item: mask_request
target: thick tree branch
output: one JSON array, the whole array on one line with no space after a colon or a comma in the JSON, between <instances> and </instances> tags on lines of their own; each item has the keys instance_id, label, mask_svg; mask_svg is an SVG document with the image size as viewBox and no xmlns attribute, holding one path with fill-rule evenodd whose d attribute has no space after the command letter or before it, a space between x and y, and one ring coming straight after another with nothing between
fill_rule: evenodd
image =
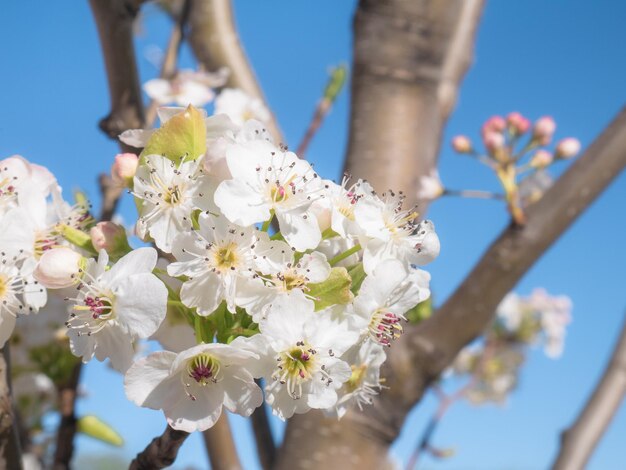
<instances>
[{"instance_id":1,"label":"thick tree branch","mask_svg":"<svg viewBox=\"0 0 626 470\"><path fill-rule=\"evenodd\" d=\"M9 351L8 344L0 350L0 469L11 469L22 470L22 465L21 452L19 438L18 425L13 406L13 402L11 392L11 384Z\"/></svg>"},{"instance_id":2,"label":"thick tree branch","mask_svg":"<svg viewBox=\"0 0 626 470\"><path fill-rule=\"evenodd\" d=\"M471 61L476 27L484 2L480 0L435 1L431 0L360 0L354 22L354 48L350 134L345 169L356 177L366 178L380 191L390 188L405 191L409 205L418 202L415 189L419 178L435 168L443 126L456 98L456 90ZM278 458L278 469L307 468L311 466L368 469L385 468L388 464L388 447L399 431L399 427L389 433L387 409L377 408L365 413L350 413L339 422L327 419L320 413L311 412L291 419L288 425L285 440ZM407 357L409 346L400 341L391 350L389 363L396 364L392 356ZM397 370L393 365L385 370L384 377L405 377L408 371L404 368ZM404 408L402 418L409 410ZM390 401L386 406L394 408Z\"/></svg>"},{"instance_id":3,"label":"thick tree branch","mask_svg":"<svg viewBox=\"0 0 626 470\"><path fill-rule=\"evenodd\" d=\"M190 31L189 41L196 57L205 69L209 71L217 70L222 67L227 67L230 72L227 86L241 89L250 95L265 101L263 94L237 34L231 0L191 0L191 6L189 18ZM278 143L285 141L273 116L266 125Z\"/></svg>"},{"instance_id":4,"label":"thick tree branch","mask_svg":"<svg viewBox=\"0 0 626 470\"><path fill-rule=\"evenodd\" d=\"M553 470L579 470L585 467L595 448L610 424L626 393L626 320L616 345L602 377L581 412L572 426L562 434L561 446L556 460L553 466Z\"/></svg>"},{"instance_id":5,"label":"thick tree branch","mask_svg":"<svg viewBox=\"0 0 626 470\"><path fill-rule=\"evenodd\" d=\"M98 31L106 66L111 102L111 109L110 114L100 121L100 128L110 137L115 139L124 131L128 129L142 128L145 120L142 98L133 42L133 22L143 0L89 0Z\"/></svg>"},{"instance_id":6,"label":"thick tree branch","mask_svg":"<svg viewBox=\"0 0 626 470\"><path fill-rule=\"evenodd\" d=\"M206 447L212 470L241 470L242 468L234 442L227 415L224 411L214 426L203 432L203 437Z\"/></svg>"},{"instance_id":7,"label":"thick tree branch","mask_svg":"<svg viewBox=\"0 0 626 470\"><path fill-rule=\"evenodd\" d=\"M129 466L129 470L151 470L164 468L172 465L176 458L179 449L189 435L187 432L175 430L168 425L164 432L161 436L154 438L146 448L136 456Z\"/></svg>"}]
</instances>

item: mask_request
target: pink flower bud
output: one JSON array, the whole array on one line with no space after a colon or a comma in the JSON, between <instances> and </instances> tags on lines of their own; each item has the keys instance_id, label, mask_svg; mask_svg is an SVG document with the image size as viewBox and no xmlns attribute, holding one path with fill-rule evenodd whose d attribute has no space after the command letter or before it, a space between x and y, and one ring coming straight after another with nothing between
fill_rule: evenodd
<instances>
[{"instance_id":1,"label":"pink flower bud","mask_svg":"<svg viewBox=\"0 0 626 470\"><path fill-rule=\"evenodd\" d=\"M468 137L461 135L457 135L452 140L452 146L455 151L459 153L470 153L472 150L472 143Z\"/></svg>"},{"instance_id":2,"label":"pink flower bud","mask_svg":"<svg viewBox=\"0 0 626 470\"><path fill-rule=\"evenodd\" d=\"M59 247L44 252L35 269L33 274L36 280L44 286L53 289L58 289L68 287L77 283L80 279L80 271L85 264L85 260L78 252L66 247Z\"/></svg>"},{"instance_id":3,"label":"pink flower bud","mask_svg":"<svg viewBox=\"0 0 626 470\"><path fill-rule=\"evenodd\" d=\"M549 144L556 129L556 124L552 117L545 116L540 118L535 122L533 132L533 138L538 141L539 145L545 145Z\"/></svg>"},{"instance_id":4,"label":"pink flower bud","mask_svg":"<svg viewBox=\"0 0 626 470\"><path fill-rule=\"evenodd\" d=\"M545 168L553 162L553 155L549 151L541 149L536 152L530 161L530 165L534 168Z\"/></svg>"},{"instance_id":5,"label":"pink flower bud","mask_svg":"<svg viewBox=\"0 0 626 470\"><path fill-rule=\"evenodd\" d=\"M509 128L510 132L515 135L521 135L527 132L530 127L530 121L523 116L517 112L511 112L507 117L507 121Z\"/></svg>"},{"instance_id":6,"label":"pink flower bud","mask_svg":"<svg viewBox=\"0 0 626 470\"><path fill-rule=\"evenodd\" d=\"M581 144L579 140L575 138L570 137L562 140L558 143L556 147L555 154L556 158L564 159L568 159L573 157L578 154L581 148Z\"/></svg>"},{"instance_id":7,"label":"pink flower bud","mask_svg":"<svg viewBox=\"0 0 626 470\"><path fill-rule=\"evenodd\" d=\"M503 132L506 128L506 122L504 118L500 116L492 116L483 124L482 131L483 136L490 132Z\"/></svg>"},{"instance_id":8,"label":"pink flower bud","mask_svg":"<svg viewBox=\"0 0 626 470\"><path fill-rule=\"evenodd\" d=\"M110 253L116 252L121 249L125 249L128 245L125 228L110 221L104 221L96 224L90 231L91 240L94 247L98 252L103 249Z\"/></svg>"},{"instance_id":9,"label":"pink flower bud","mask_svg":"<svg viewBox=\"0 0 626 470\"><path fill-rule=\"evenodd\" d=\"M137 169L138 163L138 156L132 153L116 154L114 163L111 168L111 177L115 183L123 187L129 187L132 185L132 181Z\"/></svg>"},{"instance_id":10,"label":"pink flower bud","mask_svg":"<svg viewBox=\"0 0 626 470\"><path fill-rule=\"evenodd\" d=\"M490 154L492 154L504 147L505 140L503 135L499 132L486 132L483 136L483 142L486 148Z\"/></svg>"}]
</instances>

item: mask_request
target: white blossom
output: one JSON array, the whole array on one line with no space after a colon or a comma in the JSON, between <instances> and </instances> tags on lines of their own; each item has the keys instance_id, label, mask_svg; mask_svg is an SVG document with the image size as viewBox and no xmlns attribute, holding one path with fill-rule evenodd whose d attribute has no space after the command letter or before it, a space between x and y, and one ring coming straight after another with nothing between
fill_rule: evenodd
<instances>
[{"instance_id":1,"label":"white blossom","mask_svg":"<svg viewBox=\"0 0 626 470\"><path fill-rule=\"evenodd\" d=\"M224 405L229 411L248 417L262 402L262 393L247 368L247 364L259 358L256 354L229 345L214 343L212 344L201 344L177 354L169 351L157 352L137 361L128 371L125 378L125 388L128 398L139 406L163 410L169 424L172 428L188 432L203 431L213 426L220 416Z\"/></svg>"},{"instance_id":2,"label":"white blossom","mask_svg":"<svg viewBox=\"0 0 626 470\"><path fill-rule=\"evenodd\" d=\"M427 299L430 295L429 285L430 275L425 271L413 268L406 268L399 260L386 260L379 264L371 275L367 276L363 282L353 305L354 316L353 320L362 333L368 335L374 341L384 346L391 346L391 342L401 336L402 330L401 320L406 322L405 313L419 303Z\"/></svg>"},{"instance_id":3,"label":"white blossom","mask_svg":"<svg viewBox=\"0 0 626 470\"><path fill-rule=\"evenodd\" d=\"M263 122L268 122L271 116L269 111L265 106L261 99L251 96L239 89L225 88L220 93L215 101L215 115L224 114L229 116L232 121L239 125L243 125L247 120L254 119Z\"/></svg>"},{"instance_id":4,"label":"white blossom","mask_svg":"<svg viewBox=\"0 0 626 470\"><path fill-rule=\"evenodd\" d=\"M78 296L72 299L72 309L67 324L71 349L74 354L83 358L83 362L88 362L95 355L100 362L109 356L112 366L117 370L123 372L130 366L134 354L133 341L138 338L147 338L155 332L165 317L167 300L167 290L163 283L152 273L157 260L156 250L152 248L138 248L122 258L107 271L108 255L102 249L97 263L91 263L84 274L83 282L79 286Z\"/></svg>"},{"instance_id":5,"label":"white blossom","mask_svg":"<svg viewBox=\"0 0 626 470\"><path fill-rule=\"evenodd\" d=\"M215 193L215 202L224 214L231 222L246 226L267 221L274 213L278 221L281 233L289 244L299 251L315 248L321 240L321 232L315 216L311 209L312 201L321 196L322 187L318 176L307 161L301 160L293 153L278 149L266 141L252 141L246 143L229 146L226 153L227 164L233 179L221 182Z\"/></svg>"},{"instance_id":6,"label":"white blossom","mask_svg":"<svg viewBox=\"0 0 626 470\"><path fill-rule=\"evenodd\" d=\"M192 227L192 214L195 209L208 210L213 208L212 200L213 188L210 179L204 176L197 161L182 161L178 164L164 157L156 155L145 156L145 162L139 166L134 178L134 187L133 194L141 200L139 210L140 216L136 226L137 234L144 239L148 235L153 238L159 248L167 252L171 252L172 242L178 234L188 232Z\"/></svg>"}]
</instances>

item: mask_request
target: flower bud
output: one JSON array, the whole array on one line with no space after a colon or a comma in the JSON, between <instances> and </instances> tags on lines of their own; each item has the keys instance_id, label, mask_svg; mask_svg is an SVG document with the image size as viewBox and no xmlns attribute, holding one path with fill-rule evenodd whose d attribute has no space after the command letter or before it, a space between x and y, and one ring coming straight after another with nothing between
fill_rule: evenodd
<instances>
[{"instance_id":1,"label":"flower bud","mask_svg":"<svg viewBox=\"0 0 626 470\"><path fill-rule=\"evenodd\" d=\"M115 156L115 160L111 168L111 177L115 183L123 187L128 187L132 186L132 181L137 169L139 159L138 156L132 153L123 153Z\"/></svg>"},{"instance_id":2,"label":"flower bud","mask_svg":"<svg viewBox=\"0 0 626 470\"><path fill-rule=\"evenodd\" d=\"M500 116L492 116L483 124L482 131L483 136L491 132L503 132L506 128L506 122L504 118Z\"/></svg>"},{"instance_id":3,"label":"flower bud","mask_svg":"<svg viewBox=\"0 0 626 470\"><path fill-rule=\"evenodd\" d=\"M60 247L46 251L40 259L34 271L33 275L37 281L47 288L58 289L68 287L77 283L80 279L80 272L85 264L85 258L75 251L66 247Z\"/></svg>"},{"instance_id":4,"label":"flower bud","mask_svg":"<svg viewBox=\"0 0 626 470\"><path fill-rule=\"evenodd\" d=\"M534 168L545 168L553 162L553 155L549 151L545 150L538 150L532 158L530 162L530 166Z\"/></svg>"},{"instance_id":5,"label":"flower bud","mask_svg":"<svg viewBox=\"0 0 626 470\"><path fill-rule=\"evenodd\" d=\"M483 142L486 148L490 154L493 154L504 147L504 143L505 143L503 134L496 132L486 132L483 136Z\"/></svg>"},{"instance_id":6,"label":"flower bud","mask_svg":"<svg viewBox=\"0 0 626 470\"><path fill-rule=\"evenodd\" d=\"M533 139L537 141L541 145L545 145L549 144L556 129L556 125L552 117L545 116L540 118L535 122L533 132Z\"/></svg>"},{"instance_id":7,"label":"flower bud","mask_svg":"<svg viewBox=\"0 0 626 470\"><path fill-rule=\"evenodd\" d=\"M555 150L555 154L556 158L563 159L568 159L573 157L578 154L581 148L581 144L579 140L575 138L570 137L562 140L558 143Z\"/></svg>"},{"instance_id":8,"label":"flower bud","mask_svg":"<svg viewBox=\"0 0 626 470\"><path fill-rule=\"evenodd\" d=\"M509 129L511 134L519 136L527 132L530 127L530 121L523 116L517 112L511 112L507 117L507 121Z\"/></svg>"},{"instance_id":9,"label":"flower bud","mask_svg":"<svg viewBox=\"0 0 626 470\"><path fill-rule=\"evenodd\" d=\"M96 224L90 231L90 235L93 246L98 251L104 249L110 254L118 254L122 256L130 251L125 230L124 227L109 221L104 221Z\"/></svg>"},{"instance_id":10,"label":"flower bud","mask_svg":"<svg viewBox=\"0 0 626 470\"><path fill-rule=\"evenodd\" d=\"M459 153L469 153L473 150L472 144L469 138L462 135L457 135L452 140L452 146L455 151Z\"/></svg>"}]
</instances>

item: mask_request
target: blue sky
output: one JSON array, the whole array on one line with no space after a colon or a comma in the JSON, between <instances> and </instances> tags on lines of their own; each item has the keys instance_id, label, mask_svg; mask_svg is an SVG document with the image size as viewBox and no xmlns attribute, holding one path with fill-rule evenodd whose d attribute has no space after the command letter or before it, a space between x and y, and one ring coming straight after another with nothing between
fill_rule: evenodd
<instances>
[{"instance_id":1,"label":"blue sky","mask_svg":"<svg viewBox=\"0 0 626 470\"><path fill-rule=\"evenodd\" d=\"M424 459L423 469L543 469L552 461L560 431L571 422L600 374L620 328L626 305L623 286L626 272L625 228L626 175L622 174L614 183L522 280L517 290L523 294L540 285L553 294L568 294L574 301L574 321L569 330L565 354L559 361L546 360L541 351L531 351L518 389L506 406L475 408L462 403L452 409L435 436L435 444L455 447L458 455L442 463ZM446 141L459 132L477 137L479 125L490 115L517 110L534 119L546 113L556 117L558 137L574 135L587 146L623 105L626 92L626 65L622 59L626 35L623 25L626 3L605 0L594 2L592 9L585 0L489 1L479 31L475 63L463 84L458 105L446 128ZM108 169L118 147L99 132L96 122L108 112L108 95L99 42L86 0L64 8L55 3L27 0L4 4L0 22L1 62L0 91L4 111L0 115L0 157L18 153L53 170L66 190L82 187L97 201L95 175ZM238 2L234 1L242 38L269 101L291 146L297 145L325 82L326 67L350 59L352 0ZM448 199L433 203L428 216L435 221L442 243L442 254L430 267L436 299L445 300L508 221L502 205L489 201ZM80 412L98 414L116 427L126 438L126 447L117 451L85 438L78 438L78 455L107 454L130 458L165 428L161 413L137 408L126 400L119 375L95 362L87 367L84 375L90 395L79 404ZM307 155L323 176L338 176L347 139L348 93L343 93ZM491 174L473 162L453 154L446 143L442 148L440 172L445 183L452 188L497 189ZM170 28L170 22L152 7L146 13L137 44L141 76L144 81L159 73L144 56L152 46L165 47ZM594 456L590 469L614 468L626 460L626 410L622 408ZM393 451L401 459L406 459L433 409L434 401L430 397L412 413ZM193 436L183 447L176 468L208 468L199 436ZM234 427L246 467L254 468L251 436L244 420L235 418ZM123 201L121 214L130 222L135 214L130 200ZM188 50L183 50L182 66L194 65Z\"/></svg>"}]
</instances>

